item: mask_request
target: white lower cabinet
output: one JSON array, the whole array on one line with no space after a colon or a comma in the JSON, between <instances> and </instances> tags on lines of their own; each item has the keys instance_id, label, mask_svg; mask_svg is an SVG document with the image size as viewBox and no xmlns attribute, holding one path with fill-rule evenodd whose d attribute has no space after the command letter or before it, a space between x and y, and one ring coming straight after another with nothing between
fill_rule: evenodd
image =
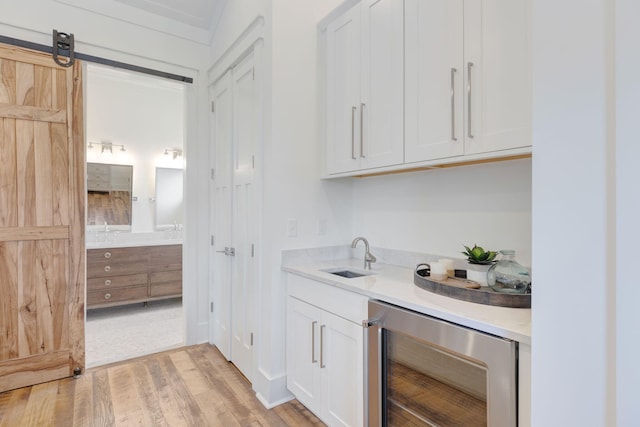
<instances>
[{"instance_id":1,"label":"white lower cabinet","mask_svg":"<svg viewBox=\"0 0 640 427\"><path fill-rule=\"evenodd\" d=\"M363 345L363 329L361 323L366 317L367 297L294 275L289 275L288 282L287 317L287 386L300 402L330 426L362 426L364 418Z\"/></svg>"}]
</instances>

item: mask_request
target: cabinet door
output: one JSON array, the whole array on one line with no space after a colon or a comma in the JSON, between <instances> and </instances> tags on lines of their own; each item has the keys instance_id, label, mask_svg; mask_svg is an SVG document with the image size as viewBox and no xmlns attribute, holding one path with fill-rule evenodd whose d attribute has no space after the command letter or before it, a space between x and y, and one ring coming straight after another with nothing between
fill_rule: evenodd
<instances>
[{"instance_id":1,"label":"cabinet door","mask_svg":"<svg viewBox=\"0 0 640 427\"><path fill-rule=\"evenodd\" d=\"M356 142L359 138L359 130L356 122L360 103L360 5L358 4L347 12L328 25L327 32L326 123L326 149L327 173L332 174L357 170L360 163Z\"/></svg>"},{"instance_id":2,"label":"cabinet door","mask_svg":"<svg viewBox=\"0 0 640 427\"><path fill-rule=\"evenodd\" d=\"M465 111L465 154L480 153L527 146L531 146L531 71L532 67L531 54L531 0L465 0L464 22L465 64L466 83L465 100L469 104Z\"/></svg>"},{"instance_id":3,"label":"cabinet door","mask_svg":"<svg viewBox=\"0 0 640 427\"><path fill-rule=\"evenodd\" d=\"M405 85L406 125L405 162L412 162L444 158L464 154L463 101L463 0L405 0L406 81Z\"/></svg>"},{"instance_id":4,"label":"cabinet door","mask_svg":"<svg viewBox=\"0 0 640 427\"><path fill-rule=\"evenodd\" d=\"M322 405L320 392L321 388L319 364L319 356L320 352L319 341L320 322L322 315L322 310L296 299L288 296L287 307L287 387L296 397L299 401L316 414L321 414Z\"/></svg>"},{"instance_id":5,"label":"cabinet door","mask_svg":"<svg viewBox=\"0 0 640 427\"><path fill-rule=\"evenodd\" d=\"M357 146L355 151L360 158L360 168L363 169L400 164L404 161L404 127L403 112L404 64L403 39L404 19L403 0L366 0L361 3L361 94L357 120L359 127Z\"/></svg>"},{"instance_id":6,"label":"cabinet door","mask_svg":"<svg viewBox=\"0 0 640 427\"><path fill-rule=\"evenodd\" d=\"M330 426L363 426L363 392L364 388L363 377L363 331L361 326L352 322L324 311L320 328L321 344L320 366L322 375L322 385L324 406L322 419Z\"/></svg>"}]
</instances>

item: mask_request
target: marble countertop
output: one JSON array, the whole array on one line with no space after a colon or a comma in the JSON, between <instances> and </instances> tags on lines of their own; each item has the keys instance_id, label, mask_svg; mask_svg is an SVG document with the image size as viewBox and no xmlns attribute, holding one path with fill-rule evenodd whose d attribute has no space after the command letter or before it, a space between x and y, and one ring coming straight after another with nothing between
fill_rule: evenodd
<instances>
[{"instance_id":1,"label":"marble countertop","mask_svg":"<svg viewBox=\"0 0 640 427\"><path fill-rule=\"evenodd\" d=\"M463 301L435 294L420 288L413 283L413 268L377 263L372 264L372 269L365 272L373 274L355 278L346 278L323 271L347 266L351 270L363 270L363 259L344 258L329 260L325 259L316 261L311 259L283 261L283 271L301 276L350 291L429 315L461 325L531 345L531 309L497 307Z\"/></svg>"}]
</instances>

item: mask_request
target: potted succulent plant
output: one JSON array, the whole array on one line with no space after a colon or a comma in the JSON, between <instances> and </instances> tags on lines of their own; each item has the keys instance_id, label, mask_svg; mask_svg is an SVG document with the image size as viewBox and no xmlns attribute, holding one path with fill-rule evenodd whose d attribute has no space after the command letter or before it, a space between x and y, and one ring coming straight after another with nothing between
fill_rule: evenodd
<instances>
[{"instance_id":1,"label":"potted succulent plant","mask_svg":"<svg viewBox=\"0 0 640 427\"><path fill-rule=\"evenodd\" d=\"M486 251L481 247L474 244L473 248L463 245L466 250L462 254L466 255L469 263L474 264L485 265L492 264L497 254L497 251Z\"/></svg>"},{"instance_id":2,"label":"potted succulent plant","mask_svg":"<svg viewBox=\"0 0 640 427\"><path fill-rule=\"evenodd\" d=\"M473 249L463 244L465 251L461 253L466 256L469 263L469 267L467 270L467 279L475 281L485 286L487 285L487 273L490 267L493 263L497 255L497 251L487 251L483 248L474 244Z\"/></svg>"}]
</instances>

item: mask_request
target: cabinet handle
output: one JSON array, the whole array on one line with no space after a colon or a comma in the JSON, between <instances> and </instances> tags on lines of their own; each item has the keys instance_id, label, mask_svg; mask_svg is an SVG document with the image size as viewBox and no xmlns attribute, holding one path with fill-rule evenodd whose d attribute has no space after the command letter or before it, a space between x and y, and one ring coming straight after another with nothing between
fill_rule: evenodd
<instances>
[{"instance_id":1,"label":"cabinet handle","mask_svg":"<svg viewBox=\"0 0 640 427\"><path fill-rule=\"evenodd\" d=\"M355 114L356 108L357 107L353 106L351 112L351 132L352 152L352 159L354 160L356 159L355 152Z\"/></svg>"},{"instance_id":2,"label":"cabinet handle","mask_svg":"<svg viewBox=\"0 0 640 427\"><path fill-rule=\"evenodd\" d=\"M451 141L457 141L455 134L455 74L458 70L455 68L451 68Z\"/></svg>"},{"instance_id":3,"label":"cabinet handle","mask_svg":"<svg viewBox=\"0 0 640 427\"><path fill-rule=\"evenodd\" d=\"M104 256L107 260L108 259L112 256L111 252L105 252Z\"/></svg>"},{"instance_id":4,"label":"cabinet handle","mask_svg":"<svg viewBox=\"0 0 640 427\"><path fill-rule=\"evenodd\" d=\"M467 67L467 126L467 134L469 138L473 138L472 127L472 82L471 71L474 64L472 62L468 62Z\"/></svg>"},{"instance_id":5,"label":"cabinet handle","mask_svg":"<svg viewBox=\"0 0 640 427\"><path fill-rule=\"evenodd\" d=\"M109 279L108 279L104 281L105 286L107 286L111 285L112 281Z\"/></svg>"},{"instance_id":6,"label":"cabinet handle","mask_svg":"<svg viewBox=\"0 0 640 427\"><path fill-rule=\"evenodd\" d=\"M364 112L365 104L361 102L360 107L360 155L361 159L366 157L364 153L364 135L363 131L364 127L363 123L364 121Z\"/></svg>"},{"instance_id":7,"label":"cabinet handle","mask_svg":"<svg viewBox=\"0 0 640 427\"><path fill-rule=\"evenodd\" d=\"M107 300L111 299L112 296L111 293L107 293L104 295L104 299Z\"/></svg>"},{"instance_id":8,"label":"cabinet handle","mask_svg":"<svg viewBox=\"0 0 640 427\"><path fill-rule=\"evenodd\" d=\"M320 330L320 368L324 368L327 366L324 364L323 351L323 332L326 325L321 325Z\"/></svg>"},{"instance_id":9,"label":"cabinet handle","mask_svg":"<svg viewBox=\"0 0 640 427\"><path fill-rule=\"evenodd\" d=\"M317 363L317 361L315 358L315 327L318 322L317 321L313 321L311 326L312 330L312 334L311 357L311 363Z\"/></svg>"},{"instance_id":10,"label":"cabinet handle","mask_svg":"<svg viewBox=\"0 0 640 427\"><path fill-rule=\"evenodd\" d=\"M106 272L110 272L111 271L111 267L107 265L107 266L104 267L104 271Z\"/></svg>"}]
</instances>

